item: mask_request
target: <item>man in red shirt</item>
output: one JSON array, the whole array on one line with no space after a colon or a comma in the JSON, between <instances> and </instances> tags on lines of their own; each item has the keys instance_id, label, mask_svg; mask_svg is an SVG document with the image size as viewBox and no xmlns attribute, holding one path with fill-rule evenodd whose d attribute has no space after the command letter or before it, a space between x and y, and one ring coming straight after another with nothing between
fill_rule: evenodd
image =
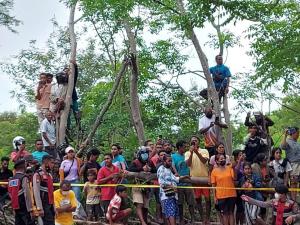
<instances>
[{"instance_id":1,"label":"man in red shirt","mask_svg":"<svg viewBox=\"0 0 300 225\"><path fill-rule=\"evenodd\" d=\"M98 173L97 180L98 184L117 184L120 177L120 171L118 167L112 164L112 155L108 153L104 155L105 166L100 169ZM102 187L101 190L101 199L103 206L105 215L107 213L107 209L111 199L112 199L115 194L115 187Z\"/></svg>"},{"instance_id":2,"label":"man in red shirt","mask_svg":"<svg viewBox=\"0 0 300 225\"><path fill-rule=\"evenodd\" d=\"M18 136L13 139L13 145L14 149L11 154L10 157L11 159L14 163L18 161L19 160L23 159L26 156L31 154L27 151L26 152L25 139L23 137L19 136Z\"/></svg>"}]
</instances>

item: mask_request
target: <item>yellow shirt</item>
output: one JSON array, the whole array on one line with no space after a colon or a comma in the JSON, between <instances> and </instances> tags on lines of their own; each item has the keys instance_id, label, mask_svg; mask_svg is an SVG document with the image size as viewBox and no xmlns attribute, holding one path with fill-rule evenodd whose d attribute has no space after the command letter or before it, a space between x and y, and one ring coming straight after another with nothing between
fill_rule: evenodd
<instances>
[{"instance_id":1,"label":"yellow shirt","mask_svg":"<svg viewBox=\"0 0 300 225\"><path fill-rule=\"evenodd\" d=\"M205 164L201 162L201 161L197 155L196 153L193 153L192 159L192 163L190 167L190 176L193 177L208 177L208 163L206 162ZM208 160L209 158L209 154L207 150L205 149L200 149L199 147L198 151L202 156ZM185 161L189 159L191 153L189 152L191 151L187 151L185 154Z\"/></svg>"},{"instance_id":2,"label":"yellow shirt","mask_svg":"<svg viewBox=\"0 0 300 225\"><path fill-rule=\"evenodd\" d=\"M69 204L73 207L76 207L77 205L77 204L74 192L70 190L69 195L67 196L63 196L60 191L61 190L56 190L54 193L54 203L56 208L59 208L64 205ZM73 223L73 219L72 212L66 212L62 213L57 213L55 220L56 225L57 224L64 225L72 225Z\"/></svg>"}]
</instances>

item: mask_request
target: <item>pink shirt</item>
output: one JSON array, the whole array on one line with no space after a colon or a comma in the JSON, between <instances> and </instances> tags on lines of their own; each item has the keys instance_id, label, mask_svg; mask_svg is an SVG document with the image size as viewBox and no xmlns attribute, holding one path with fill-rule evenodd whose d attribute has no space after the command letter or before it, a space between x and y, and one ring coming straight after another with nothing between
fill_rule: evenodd
<instances>
[{"instance_id":1,"label":"pink shirt","mask_svg":"<svg viewBox=\"0 0 300 225\"><path fill-rule=\"evenodd\" d=\"M26 155L30 155L31 154L27 151L25 150L24 149L21 153L19 158L17 159L19 160L23 159ZM17 151L15 150L14 149L10 156L11 160L14 162L18 161L15 159L15 158L17 155Z\"/></svg>"},{"instance_id":2,"label":"pink shirt","mask_svg":"<svg viewBox=\"0 0 300 225\"><path fill-rule=\"evenodd\" d=\"M98 182L102 179L107 177L112 174L118 173L120 171L118 167L114 165L111 166L113 166L113 170L112 171L107 168L106 166L101 168L98 173L97 180ZM111 200L115 194L115 187L101 187L101 200ZM117 179L112 179L108 181L107 180L106 184L115 184L117 183Z\"/></svg>"}]
</instances>

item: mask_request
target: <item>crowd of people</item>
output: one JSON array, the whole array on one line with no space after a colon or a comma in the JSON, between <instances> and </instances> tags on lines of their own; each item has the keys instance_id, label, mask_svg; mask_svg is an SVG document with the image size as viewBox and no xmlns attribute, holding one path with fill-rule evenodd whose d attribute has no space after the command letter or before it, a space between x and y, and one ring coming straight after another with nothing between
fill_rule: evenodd
<instances>
[{"instance_id":1,"label":"crowd of people","mask_svg":"<svg viewBox=\"0 0 300 225\"><path fill-rule=\"evenodd\" d=\"M0 181L0 204L2 209L11 206L15 213L15 225L29 225L38 223L40 225L72 225L75 219L94 221L104 219L111 225L115 223L127 223L129 217L135 213L136 217L142 225L149 225L149 215L150 199L155 200L155 218L157 223L170 225L192 223L199 220L206 225L210 224L213 205L222 225L263 224L284 225L293 224L300 219L296 191L289 192L288 187L297 188L299 183L300 167L300 145L297 141L299 137L299 128L291 127L285 130L280 147L275 147L269 132L269 127L273 125L273 121L261 113L254 113L254 119L249 112L244 123L248 128L248 134L245 138L243 148L233 151L231 157L231 149L227 149L226 143L221 143L220 130L228 127L210 107L205 108L203 117L199 118L199 133L204 137L203 141L196 135L187 140L178 140L174 145L171 141L160 138L145 141L144 145L138 148L130 159L124 157L121 144L112 144L110 152L104 153L99 161L100 151L94 147L89 149L85 159L77 158L74 147L68 146L58 153L56 139L61 110L65 108L65 98L70 70L67 66L63 71L56 76L57 84L52 84L53 74L42 73L36 91L37 111L41 137L35 141L35 151L28 151L24 137L18 136L13 139L13 150L10 157L1 157ZM220 99L227 93L231 74L228 68L223 65L222 56L218 55L216 59L217 65L210 69ZM76 119L80 120L77 91L74 87L71 107ZM132 196L134 210L128 204L128 193ZM147 176L129 177L130 173L143 173ZM72 62L75 67L75 85L77 80L78 72L76 62ZM207 98L207 90L199 93ZM127 184L138 184L131 188L127 188ZM13 171L8 168L11 161L13 165ZM260 190L259 188L271 188L275 189ZM272 213L265 209L272 208ZM160 188L148 186L153 184Z\"/></svg>"},{"instance_id":2,"label":"crowd of people","mask_svg":"<svg viewBox=\"0 0 300 225\"><path fill-rule=\"evenodd\" d=\"M156 222L175 225L177 220L180 224L185 224L187 216L192 223L199 219L205 224L210 224L212 206L213 202L221 223L225 225L238 224L272 224L276 225L293 224L300 216L296 200L297 192L289 192L288 187L297 187L299 182L300 154L300 145L297 141L299 136L299 129L295 127L287 129L284 133L280 147L272 148L271 155L267 154L267 144L265 132L257 123L249 125L243 149L233 151L233 156L226 155L226 145L218 141L214 131L217 125L226 129L226 125L214 120L214 111L210 108L206 108L204 117L200 121L200 131L204 136L204 147L201 148L201 140L196 136L192 136L189 141L179 140L174 147L170 141L159 139L155 142L148 140L137 151L132 159L125 159L122 153L122 147L118 144L111 145L111 152L104 154L102 162L98 161L101 152L96 148L89 149L85 160L77 159L74 147L68 146L65 150L65 155L61 162L46 151L42 139L35 140L35 151L27 151L25 139L21 137L15 138L13 142L14 149L9 158L4 156L1 160L0 181L8 181L8 185L2 185L0 190L1 200L10 199L12 207L15 211L15 225L32 224L37 221L41 224L46 224L68 225L73 223L73 218L82 216L89 221L96 221L103 217L111 224L118 222L126 223L127 219L133 212L126 199L129 192L131 193L136 215L142 225L148 224L148 214L150 198L156 199ZM137 178L130 180L125 176L130 172L156 173L156 178L152 180ZM157 184L160 188L134 187L129 191L126 187L126 183L133 183L138 184ZM256 188L275 187L275 191L261 191ZM14 164L14 171L9 170L10 159ZM206 181L199 184L195 183L198 178ZM268 213L267 207L273 208L272 214ZM190 216L185 215L185 204ZM59 188L55 187L52 183L60 183ZM76 213L80 207L84 213ZM284 149L285 157L281 156ZM243 189L235 190L236 186ZM107 184L112 186L100 186Z\"/></svg>"}]
</instances>

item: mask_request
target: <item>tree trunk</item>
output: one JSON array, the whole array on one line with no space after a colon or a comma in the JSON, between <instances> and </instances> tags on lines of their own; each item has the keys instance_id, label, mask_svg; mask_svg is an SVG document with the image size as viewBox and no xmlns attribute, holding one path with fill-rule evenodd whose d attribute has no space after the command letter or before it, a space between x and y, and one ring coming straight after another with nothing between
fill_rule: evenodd
<instances>
[{"instance_id":1,"label":"tree trunk","mask_svg":"<svg viewBox=\"0 0 300 225\"><path fill-rule=\"evenodd\" d=\"M186 26L186 33L187 37L191 40L194 46L201 64L205 78L207 82L208 98L208 104L211 105L210 99L213 103L213 107L215 111L217 116L221 118L221 114L219 101L219 97L214 85L213 80L210 74L208 62L207 58L205 54L202 49L198 39L191 23L189 22ZM182 15L186 15L186 11L182 0L177 0L177 5L179 10ZM220 129L217 125L217 129L218 139L220 139L220 133L221 135Z\"/></svg>"},{"instance_id":2,"label":"tree trunk","mask_svg":"<svg viewBox=\"0 0 300 225\"><path fill-rule=\"evenodd\" d=\"M130 107L133 120L135 129L137 134L138 140L141 145L143 144L145 140L144 127L143 122L141 117L140 104L138 93L138 84L139 72L137 56L137 46L134 34L133 34L130 23L128 21L124 20L124 24L129 43L131 55L131 66L130 87Z\"/></svg>"},{"instance_id":3,"label":"tree trunk","mask_svg":"<svg viewBox=\"0 0 300 225\"><path fill-rule=\"evenodd\" d=\"M230 120L230 115L228 107L228 99L226 94L224 97L223 107L225 122L228 126L228 130L227 128L225 135L225 143L228 155L232 155L232 128Z\"/></svg>"},{"instance_id":4,"label":"tree trunk","mask_svg":"<svg viewBox=\"0 0 300 225\"><path fill-rule=\"evenodd\" d=\"M71 73L69 74L68 81L68 86L67 93L65 99L65 106L63 110L61 111L59 127L57 128L58 130L58 145L62 144L65 140L67 122L70 110L70 106L72 102L72 96L74 85L74 83L75 67L73 63L70 63L70 67ZM77 45L76 40L76 36L74 30L74 18L77 1L74 1L73 5L71 6L69 20L69 32L71 44L71 50L70 61L75 63L76 59L76 49Z\"/></svg>"},{"instance_id":5,"label":"tree trunk","mask_svg":"<svg viewBox=\"0 0 300 225\"><path fill-rule=\"evenodd\" d=\"M116 79L114 83L110 93L105 103L101 109L90 132L85 140L82 144L81 148L77 153L77 155L80 155L84 153L84 150L87 145L89 145L98 128L101 124L103 120L103 118L105 114L108 110L112 103L113 99L121 81L121 80L125 73L127 69L129 62L128 63L128 58L125 58L123 61L122 65L119 72L116 77Z\"/></svg>"}]
</instances>

